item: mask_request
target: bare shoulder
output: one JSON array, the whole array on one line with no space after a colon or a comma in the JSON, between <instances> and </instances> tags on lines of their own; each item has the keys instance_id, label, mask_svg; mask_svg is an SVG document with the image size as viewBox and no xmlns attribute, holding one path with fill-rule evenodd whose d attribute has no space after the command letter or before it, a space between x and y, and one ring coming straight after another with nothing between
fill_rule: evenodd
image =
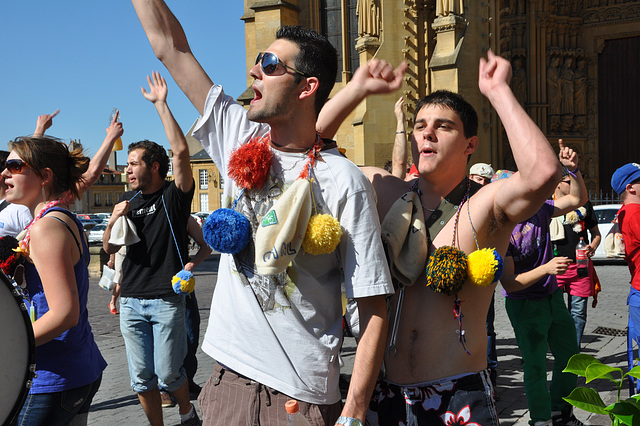
<instances>
[{"instance_id":1,"label":"bare shoulder","mask_svg":"<svg viewBox=\"0 0 640 426\"><path fill-rule=\"evenodd\" d=\"M394 202L411 188L411 182L407 182L395 176L383 169L372 167L360 167L365 175L371 182L376 194L379 214L382 221Z\"/></svg>"}]
</instances>

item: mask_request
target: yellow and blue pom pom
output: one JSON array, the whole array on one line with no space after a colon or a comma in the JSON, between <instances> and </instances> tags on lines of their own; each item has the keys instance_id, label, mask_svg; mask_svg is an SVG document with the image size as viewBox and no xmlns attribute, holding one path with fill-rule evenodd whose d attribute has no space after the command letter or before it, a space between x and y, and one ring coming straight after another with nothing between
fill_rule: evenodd
<instances>
[{"instance_id":1,"label":"yellow and blue pom pom","mask_svg":"<svg viewBox=\"0 0 640 426\"><path fill-rule=\"evenodd\" d=\"M342 229L337 219L328 214L317 214L310 218L303 241L302 246L305 251L310 254L315 255L327 254L333 252L339 244L342 234Z\"/></svg>"},{"instance_id":2,"label":"yellow and blue pom pom","mask_svg":"<svg viewBox=\"0 0 640 426\"><path fill-rule=\"evenodd\" d=\"M467 277L467 255L462 251L454 247L447 246L437 248L429 258L426 269L427 286L431 287L434 292L452 295L460 291Z\"/></svg>"},{"instance_id":3,"label":"yellow and blue pom pom","mask_svg":"<svg viewBox=\"0 0 640 426\"><path fill-rule=\"evenodd\" d=\"M246 217L234 210L227 208L221 208L216 210L208 216L203 226L203 236L208 245L215 250L221 253L237 254L245 248L248 243L251 231L250 223Z\"/></svg>"},{"instance_id":4,"label":"yellow and blue pom pom","mask_svg":"<svg viewBox=\"0 0 640 426\"><path fill-rule=\"evenodd\" d=\"M180 294L189 294L194 291L195 283L195 279L192 273L183 269L175 275L172 279L172 286L175 293Z\"/></svg>"},{"instance_id":5,"label":"yellow and blue pom pom","mask_svg":"<svg viewBox=\"0 0 640 426\"><path fill-rule=\"evenodd\" d=\"M499 253L494 249L488 248L484 248L473 252L468 255L468 276L472 284L482 287L485 287L499 280L503 271L503 260Z\"/></svg>"}]
</instances>

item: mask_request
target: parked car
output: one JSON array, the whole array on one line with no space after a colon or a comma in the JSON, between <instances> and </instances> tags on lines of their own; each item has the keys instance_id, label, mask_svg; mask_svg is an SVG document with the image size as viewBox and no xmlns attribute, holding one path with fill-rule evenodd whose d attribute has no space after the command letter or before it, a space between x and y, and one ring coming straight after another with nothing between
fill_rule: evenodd
<instances>
[{"instance_id":1,"label":"parked car","mask_svg":"<svg viewBox=\"0 0 640 426\"><path fill-rule=\"evenodd\" d=\"M201 227L203 227L202 226L207 218L211 213L210 211L208 212L200 212L192 213L192 215L196 220Z\"/></svg>"},{"instance_id":2,"label":"parked car","mask_svg":"<svg viewBox=\"0 0 640 426\"><path fill-rule=\"evenodd\" d=\"M605 260L624 263L624 259L607 258L606 255L604 245L604 240L612 226L617 213L622 206L622 204L607 204L603 205L597 205L593 207L598 221L598 228L602 238L600 244L596 250L592 260Z\"/></svg>"},{"instance_id":3,"label":"parked car","mask_svg":"<svg viewBox=\"0 0 640 426\"><path fill-rule=\"evenodd\" d=\"M102 244L103 239L103 235L106 228L106 225L102 224L97 224L89 231L88 236L88 241L90 245L93 244Z\"/></svg>"},{"instance_id":4,"label":"parked car","mask_svg":"<svg viewBox=\"0 0 640 426\"><path fill-rule=\"evenodd\" d=\"M94 220L81 218L79 215L79 219L82 224L85 231L85 232L89 231L94 227L100 223Z\"/></svg>"}]
</instances>

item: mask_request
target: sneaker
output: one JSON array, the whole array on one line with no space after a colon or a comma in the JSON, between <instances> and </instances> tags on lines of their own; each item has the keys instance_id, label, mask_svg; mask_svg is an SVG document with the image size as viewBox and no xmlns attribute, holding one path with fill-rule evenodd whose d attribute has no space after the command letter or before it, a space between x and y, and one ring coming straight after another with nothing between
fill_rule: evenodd
<instances>
[{"instance_id":1,"label":"sneaker","mask_svg":"<svg viewBox=\"0 0 640 426\"><path fill-rule=\"evenodd\" d=\"M176 404L171 395L167 392L160 391L161 399L161 404L162 408L167 408L174 407Z\"/></svg>"},{"instance_id":2,"label":"sneaker","mask_svg":"<svg viewBox=\"0 0 640 426\"><path fill-rule=\"evenodd\" d=\"M194 426L199 426L202 424L196 412L194 410L194 415L190 418L188 420L184 421L181 422L181 425Z\"/></svg>"},{"instance_id":3,"label":"sneaker","mask_svg":"<svg viewBox=\"0 0 640 426\"><path fill-rule=\"evenodd\" d=\"M579 421L572 413L570 417L563 417L562 415L554 416L552 418L552 422L553 426L584 426L584 424L580 421Z\"/></svg>"}]
</instances>

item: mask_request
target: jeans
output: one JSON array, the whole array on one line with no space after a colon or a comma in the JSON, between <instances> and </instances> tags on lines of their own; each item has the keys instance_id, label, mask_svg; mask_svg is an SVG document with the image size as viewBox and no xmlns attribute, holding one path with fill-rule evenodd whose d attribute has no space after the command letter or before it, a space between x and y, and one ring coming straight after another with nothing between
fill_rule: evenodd
<instances>
[{"instance_id":1,"label":"jeans","mask_svg":"<svg viewBox=\"0 0 640 426\"><path fill-rule=\"evenodd\" d=\"M574 322L564 302L563 292L557 290L551 295L539 300L522 300L506 299L506 309L522 354L525 391L530 413L530 424L540 421L547 421L551 419L551 411L559 411L568 412L572 406L561 398L570 394L577 384L576 374L562 372L571 356L578 353ZM551 385L547 387L547 346L551 351L554 358Z\"/></svg>"},{"instance_id":2,"label":"jeans","mask_svg":"<svg viewBox=\"0 0 640 426\"><path fill-rule=\"evenodd\" d=\"M187 339L185 317L185 295L176 295L155 299L145 299L126 297L121 297L120 308L120 327L125 344L132 388L134 392L139 393L146 392L159 387L171 392L180 388L186 381L186 375L183 366L185 356L187 352Z\"/></svg>"},{"instance_id":3,"label":"jeans","mask_svg":"<svg viewBox=\"0 0 640 426\"><path fill-rule=\"evenodd\" d=\"M29 394L16 421L11 425L37 425L66 426L72 423L75 417L76 421L80 417L85 416L84 422L77 422L86 424L86 419L92 400L98 389L102 379L102 375L95 381L87 385L77 388L59 392L38 394Z\"/></svg>"},{"instance_id":4,"label":"jeans","mask_svg":"<svg viewBox=\"0 0 640 426\"><path fill-rule=\"evenodd\" d=\"M634 354L634 342L638 345L640 345L640 291L636 290L635 288L631 287L627 302L629 314L627 338L627 345L628 369L631 370L634 366L636 357ZM629 395L632 395L640 393L640 380L636 379L631 376L627 376L629 379Z\"/></svg>"},{"instance_id":5,"label":"jeans","mask_svg":"<svg viewBox=\"0 0 640 426\"><path fill-rule=\"evenodd\" d=\"M577 337L578 348L580 351L581 339L585 328L587 316L588 297L573 296L567 293L567 305L572 317L574 319Z\"/></svg>"}]
</instances>

